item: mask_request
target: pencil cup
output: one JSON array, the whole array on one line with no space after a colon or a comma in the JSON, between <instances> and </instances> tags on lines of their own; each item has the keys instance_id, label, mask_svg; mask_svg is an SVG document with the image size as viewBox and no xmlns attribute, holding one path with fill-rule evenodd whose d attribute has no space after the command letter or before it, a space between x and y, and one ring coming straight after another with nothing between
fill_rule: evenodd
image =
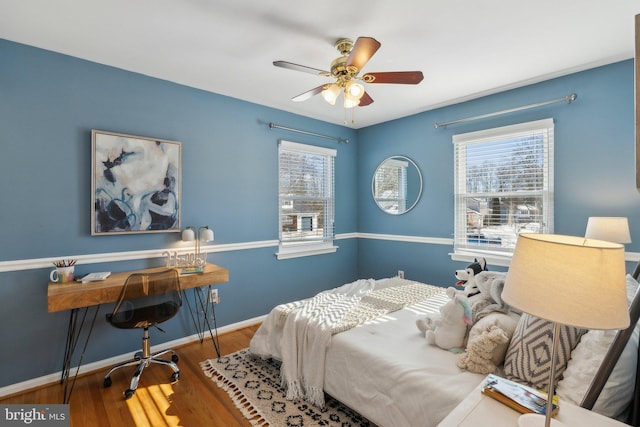
<instances>
[{"instance_id":1,"label":"pencil cup","mask_svg":"<svg viewBox=\"0 0 640 427\"><path fill-rule=\"evenodd\" d=\"M52 282L63 283L68 283L74 281L74 265L69 267L59 267L51 271L50 275L50 279Z\"/></svg>"}]
</instances>

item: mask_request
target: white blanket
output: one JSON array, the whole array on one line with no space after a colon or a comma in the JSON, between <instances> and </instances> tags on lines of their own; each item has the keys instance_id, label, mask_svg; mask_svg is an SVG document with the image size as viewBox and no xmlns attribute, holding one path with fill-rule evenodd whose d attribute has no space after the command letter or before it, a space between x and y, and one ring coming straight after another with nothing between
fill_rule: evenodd
<instances>
[{"instance_id":1,"label":"white blanket","mask_svg":"<svg viewBox=\"0 0 640 427\"><path fill-rule=\"evenodd\" d=\"M375 285L375 281L362 279L335 289L321 293L312 298L278 306L273 309L251 340L250 347L251 352L264 358L273 357L282 361L281 370L281 380L287 391L287 399L292 400L302 398L319 407L324 407L324 374L326 349L330 342L333 330L341 321Z\"/></svg>"}]
</instances>

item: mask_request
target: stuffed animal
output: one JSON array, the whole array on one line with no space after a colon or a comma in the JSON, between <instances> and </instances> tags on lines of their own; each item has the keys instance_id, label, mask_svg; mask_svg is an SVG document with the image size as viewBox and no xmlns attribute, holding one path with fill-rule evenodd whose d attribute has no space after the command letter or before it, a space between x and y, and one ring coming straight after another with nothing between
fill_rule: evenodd
<instances>
[{"instance_id":1,"label":"stuffed animal","mask_svg":"<svg viewBox=\"0 0 640 427\"><path fill-rule=\"evenodd\" d=\"M485 258L480 258L478 261L477 257L472 264L468 265L464 270L455 270L455 276L458 280L456 286L464 287L464 294L470 298L480 293L480 292L475 281L475 276L484 271L488 271Z\"/></svg>"},{"instance_id":2,"label":"stuffed animal","mask_svg":"<svg viewBox=\"0 0 640 427\"><path fill-rule=\"evenodd\" d=\"M458 355L457 366L472 372L483 374L488 374L493 372L497 369L497 365L493 362L493 356L496 348L509 343L509 339L506 333L496 325L492 325L489 329L469 340L465 352Z\"/></svg>"},{"instance_id":3,"label":"stuffed animal","mask_svg":"<svg viewBox=\"0 0 640 427\"><path fill-rule=\"evenodd\" d=\"M446 350L461 351L464 344L464 340L467 332L467 326L471 324L471 314L467 299L463 294L451 286L446 290L450 300L440 307L440 316L434 315L419 319L416 322L418 329L423 332L428 343L437 345L437 346Z\"/></svg>"},{"instance_id":4,"label":"stuffed animal","mask_svg":"<svg viewBox=\"0 0 640 427\"><path fill-rule=\"evenodd\" d=\"M470 329L465 353L458 355L458 367L474 372L485 374L490 373L495 371L496 367L503 363L509 343L518 323L519 315L512 313L506 314L498 312L494 312L478 320Z\"/></svg>"}]
</instances>

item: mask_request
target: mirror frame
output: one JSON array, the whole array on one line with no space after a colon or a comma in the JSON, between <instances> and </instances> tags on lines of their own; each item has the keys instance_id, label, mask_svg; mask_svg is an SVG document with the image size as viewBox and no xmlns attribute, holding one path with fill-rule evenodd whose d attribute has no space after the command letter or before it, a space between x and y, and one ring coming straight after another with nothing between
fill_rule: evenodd
<instances>
[{"instance_id":1,"label":"mirror frame","mask_svg":"<svg viewBox=\"0 0 640 427\"><path fill-rule=\"evenodd\" d=\"M400 155L394 155L384 159L383 161L379 163L374 172L371 182L371 191L372 197L374 201L380 210L385 213L391 215L402 215L412 210L416 206L420 199L423 191L423 176L420 169L416 163L410 158L406 156ZM402 212L392 212L383 208L377 201L375 197L375 181L377 173L381 166L387 161L392 159L396 159L406 161L415 168L417 172L419 180L419 188L417 194L414 201ZM409 203L409 200L406 201Z\"/></svg>"}]
</instances>

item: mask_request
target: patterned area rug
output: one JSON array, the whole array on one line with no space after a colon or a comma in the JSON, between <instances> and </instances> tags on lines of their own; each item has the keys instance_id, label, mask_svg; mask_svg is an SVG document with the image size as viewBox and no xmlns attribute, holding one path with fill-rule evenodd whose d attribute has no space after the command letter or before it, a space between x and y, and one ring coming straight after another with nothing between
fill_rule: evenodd
<instances>
[{"instance_id":1,"label":"patterned area rug","mask_svg":"<svg viewBox=\"0 0 640 427\"><path fill-rule=\"evenodd\" d=\"M348 427L350 426L375 427L375 425L360 415L329 396L326 396L325 406L322 410L304 401L290 401L285 399L285 392L280 384L280 363L274 360L263 360L250 355L247 349L216 359L210 359L200 363L205 374L210 377L217 385L225 390L252 425L276 427L300 427L323 426Z\"/></svg>"}]
</instances>

